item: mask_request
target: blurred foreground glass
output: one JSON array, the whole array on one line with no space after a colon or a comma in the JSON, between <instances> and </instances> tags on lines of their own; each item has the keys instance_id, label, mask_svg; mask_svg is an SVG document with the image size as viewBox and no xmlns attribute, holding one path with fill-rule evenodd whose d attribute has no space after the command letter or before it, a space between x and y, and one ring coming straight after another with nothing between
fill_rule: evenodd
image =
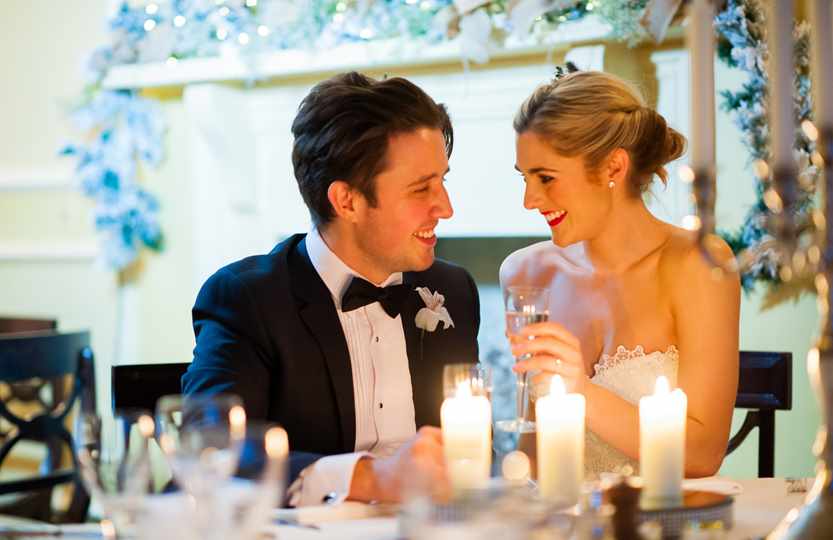
<instances>
[{"instance_id":1,"label":"blurred foreground glass","mask_svg":"<svg viewBox=\"0 0 833 540\"><path fill-rule=\"evenodd\" d=\"M223 510L217 491L225 485L237 468L246 432L246 415L239 397L228 394L211 395L171 395L160 398L157 405L158 442L170 465L173 476L177 483L192 496L194 516L192 521L198 537L204 540L224 538L222 523Z\"/></svg>"},{"instance_id":2,"label":"blurred foreground glass","mask_svg":"<svg viewBox=\"0 0 833 540\"><path fill-rule=\"evenodd\" d=\"M445 399L454 396L460 384L464 384L470 387L471 395L480 395L484 396L491 401L491 396L493 387L492 382L492 371L491 367L478 363L457 363L445 365L443 369L443 394Z\"/></svg>"},{"instance_id":3,"label":"blurred foreground glass","mask_svg":"<svg viewBox=\"0 0 833 540\"><path fill-rule=\"evenodd\" d=\"M159 444L169 462L175 479L187 491L196 497L211 492L230 477L236 470L246 430L246 418L241 399L234 395L220 394L216 395L171 395L160 398L157 405L157 419Z\"/></svg>"},{"instance_id":4,"label":"blurred foreground glass","mask_svg":"<svg viewBox=\"0 0 833 540\"><path fill-rule=\"evenodd\" d=\"M97 499L103 512L102 531L105 537L123 537L136 535L145 510L146 497L151 491L149 444L154 432L154 422L150 412L142 410L116 411L112 418L103 418L95 414L80 413L76 419L74 445L80 468L83 483L93 497Z\"/></svg>"},{"instance_id":5,"label":"blurred foreground glass","mask_svg":"<svg viewBox=\"0 0 833 540\"><path fill-rule=\"evenodd\" d=\"M249 422L246 428L239 465L235 478L226 489L221 490L222 504L229 517L225 537L241 540L255 540L260 537L264 527L270 523L274 509L282 504L286 485L289 447L287 432L275 423L259 422Z\"/></svg>"}]
</instances>

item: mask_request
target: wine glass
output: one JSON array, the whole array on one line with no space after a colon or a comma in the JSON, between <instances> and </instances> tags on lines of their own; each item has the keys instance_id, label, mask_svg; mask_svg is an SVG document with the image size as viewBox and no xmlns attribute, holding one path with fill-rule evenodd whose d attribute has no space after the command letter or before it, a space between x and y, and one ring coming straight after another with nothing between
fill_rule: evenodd
<instances>
[{"instance_id":1,"label":"wine glass","mask_svg":"<svg viewBox=\"0 0 833 540\"><path fill-rule=\"evenodd\" d=\"M443 369L443 386L444 398L448 398L454 396L460 384L468 385L472 395L480 395L484 396L491 401L492 387L492 372L491 367L480 363L456 363L445 365Z\"/></svg>"},{"instance_id":2,"label":"wine glass","mask_svg":"<svg viewBox=\"0 0 833 540\"><path fill-rule=\"evenodd\" d=\"M154 421L150 412L139 409L116 411L112 418L103 418L94 413L82 412L77 416L73 438L73 442L80 469L81 478L86 488L99 502L109 526L102 522L102 530L106 536L122 537L134 534L145 509L146 496L151 492L151 480L149 444L154 432Z\"/></svg>"},{"instance_id":3,"label":"wine glass","mask_svg":"<svg viewBox=\"0 0 833 540\"><path fill-rule=\"evenodd\" d=\"M547 321L549 316L549 289L540 287L522 286L511 286L504 289L503 294L507 325L507 334L510 341L519 333L521 329L530 324ZM535 432L535 425L533 421L528 420L528 374L524 373L516 377L516 419L496 421L496 427L500 430L519 434ZM515 358L516 362L526 359L527 355Z\"/></svg>"},{"instance_id":4,"label":"wine glass","mask_svg":"<svg viewBox=\"0 0 833 540\"><path fill-rule=\"evenodd\" d=\"M289 446L287 432L277 424L263 421L247 422L240 460L234 479L224 490L224 504L229 510L228 537L233 537L239 540L255 540L260 537L263 527L270 522L274 508L281 505L287 478L287 470Z\"/></svg>"},{"instance_id":5,"label":"wine glass","mask_svg":"<svg viewBox=\"0 0 833 540\"><path fill-rule=\"evenodd\" d=\"M172 395L160 397L157 407L157 418L159 443L170 464L174 477L186 491L196 496L212 490L229 478L236 469L245 434L246 418L241 399L237 396L229 394L212 395Z\"/></svg>"},{"instance_id":6,"label":"wine glass","mask_svg":"<svg viewBox=\"0 0 833 540\"><path fill-rule=\"evenodd\" d=\"M224 516L216 496L219 488L225 484L237 468L246 430L246 416L240 397L231 394L195 395L171 395L160 398L157 405L158 442L169 463L175 480L193 497L196 515L194 520L201 538L220 538L222 531L216 520Z\"/></svg>"}]
</instances>

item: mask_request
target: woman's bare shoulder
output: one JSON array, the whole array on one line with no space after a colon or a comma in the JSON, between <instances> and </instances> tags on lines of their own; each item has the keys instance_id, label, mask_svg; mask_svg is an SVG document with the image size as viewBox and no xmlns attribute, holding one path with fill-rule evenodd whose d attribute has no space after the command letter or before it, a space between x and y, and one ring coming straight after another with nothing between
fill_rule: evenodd
<instances>
[{"instance_id":1,"label":"woman's bare shoulder","mask_svg":"<svg viewBox=\"0 0 833 540\"><path fill-rule=\"evenodd\" d=\"M669 237L664 247L660 261L660 272L667 283L686 285L695 282L699 282L714 275L715 266L704 255L702 247L698 244L697 233L668 224L669 232ZM712 235L706 240L706 248L714 260L726 268L731 266L734 256L728 244L720 236ZM734 270L729 272L737 277Z\"/></svg>"},{"instance_id":2,"label":"woman's bare shoulder","mask_svg":"<svg viewBox=\"0 0 833 540\"><path fill-rule=\"evenodd\" d=\"M562 250L551 242L547 240L524 247L512 253L502 262L499 273L501 286L514 283L535 284L547 285L551 280L560 262L563 258Z\"/></svg>"}]
</instances>

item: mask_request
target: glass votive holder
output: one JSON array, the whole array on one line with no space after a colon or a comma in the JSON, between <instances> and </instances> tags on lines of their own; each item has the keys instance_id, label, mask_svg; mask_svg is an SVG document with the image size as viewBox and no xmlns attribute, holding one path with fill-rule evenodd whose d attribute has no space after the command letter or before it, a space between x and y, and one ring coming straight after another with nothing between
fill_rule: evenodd
<instances>
[{"instance_id":1,"label":"glass votive holder","mask_svg":"<svg viewBox=\"0 0 833 540\"><path fill-rule=\"evenodd\" d=\"M453 397L456 393L461 384L469 387L471 395L480 396L484 396L491 401L491 396L493 387L492 378L492 368L481 363L456 363L444 366L443 373L443 390L444 398Z\"/></svg>"}]
</instances>

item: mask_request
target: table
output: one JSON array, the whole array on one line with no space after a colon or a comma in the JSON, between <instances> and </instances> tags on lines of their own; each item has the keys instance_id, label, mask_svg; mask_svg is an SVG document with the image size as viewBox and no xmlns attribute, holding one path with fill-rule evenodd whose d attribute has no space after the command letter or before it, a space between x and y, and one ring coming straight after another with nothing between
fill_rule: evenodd
<instances>
[{"instance_id":1,"label":"table","mask_svg":"<svg viewBox=\"0 0 833 540\"><path fill-rule=\"evenodd\" d=\"M333 509L303 510L305 517L301 522L316 520L315 528L292 525L279 525L268 528L281 540L318 540L332 538L343 540L395 540L398 536L398 525L396 517L367 517L373 514L372 507L349 503L354 506L333 511ZM787 483L783 478L757 479L735 480L743 487L743 492L735 497L734 510L734 526L727 536L727 540L745 540L761 538L770 532L790 509L801 504L806 494L800 493L787 493ZM96 538L91 533L94 529L88 524L75 526L63 526L59 531L65 533L63 538ZM3 524L11 524L16 522L0 518L0 539L33 540L44 538L43 534L30 537L23 535L5 536L2 531ZM344 519L347 515L360 516L360 519ZM287 511L280 511L285 515Z\"/></svg>"}]
</instances>

